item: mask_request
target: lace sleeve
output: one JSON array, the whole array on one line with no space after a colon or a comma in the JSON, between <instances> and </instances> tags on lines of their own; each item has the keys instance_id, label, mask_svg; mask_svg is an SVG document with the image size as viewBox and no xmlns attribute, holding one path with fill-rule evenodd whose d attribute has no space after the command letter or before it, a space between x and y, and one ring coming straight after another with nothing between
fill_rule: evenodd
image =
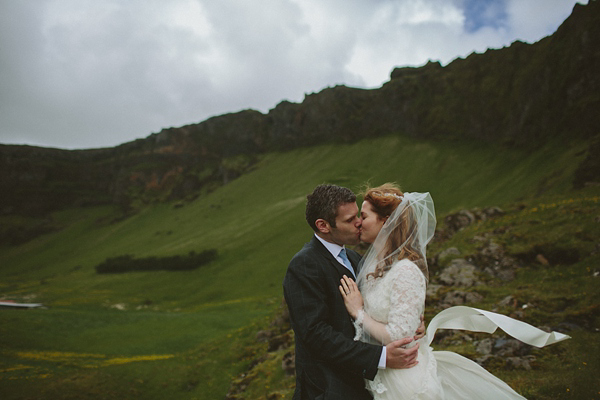
<instances>
[{"instance_id":1,"label":"lace sleeve","mask_svg":"<svg viewBox=\"0 0 600 400\"><path fill-rule=\"evenodd\" d=\"M381 293L381 299L389 296L389 310L387 323L378 322L369 315L361 312L355 322L357 337L362 335L364 339L374 339L381 344L385 345L395 340L414 336L416 331L420 324L420 316L423 314L426 290L425 278L417 266L409 261L403 260L393 267L385 278L390 280L390 284L387 289L390 293Z\"/></svg>"},{"instance_id":2,"label":"lace sleeve","mask_svg":"<svg viewBox=\"0 0 600 400\"><path fill-rule=\"evenodd\" d=\"M386 329L392 341L407 337L414 336L416 331L420 324L420 317L424 309L426 290L426 284L424 275L415 264L409 261L404 261L395 266L399 271L392 278L390 297L390 310Z\"/></svg>"},{"instance_id":3,"label":"lace sleeve","mask_svg":"<svg viewBox=\"0 0 600 400\"><path fill-rule=\"evenodd\" d=\"M359 341L364 335L363 326L365 313L362 309L358 311L356 320L354 321L355 333L354 341Z\"/></svg>"}]
</instances>

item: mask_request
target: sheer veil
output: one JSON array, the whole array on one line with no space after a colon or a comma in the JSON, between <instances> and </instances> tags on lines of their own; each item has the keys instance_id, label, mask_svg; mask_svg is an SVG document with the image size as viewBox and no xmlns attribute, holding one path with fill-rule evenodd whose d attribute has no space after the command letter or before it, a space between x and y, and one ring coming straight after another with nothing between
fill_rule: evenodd
<instances>
[{"instance_id":1,"label":"sheer veil","mask_svg":"<svg viewBox=\"0 0 600 400\"><path fill-rule=\"evenodd\" d=\"M428 283L428 271L426 255L426 246L432 238L435 232L436 220L433 201L429 193L418 193L404 193L401 202L387 219L374 242L365 253L357 279L358 286L362 287L367 280L383 276L393 265L396 261L407 258L412 261L420 268ZM397 195L389 193L385 195L399 197Z\"/></svg>"}]
</instances>

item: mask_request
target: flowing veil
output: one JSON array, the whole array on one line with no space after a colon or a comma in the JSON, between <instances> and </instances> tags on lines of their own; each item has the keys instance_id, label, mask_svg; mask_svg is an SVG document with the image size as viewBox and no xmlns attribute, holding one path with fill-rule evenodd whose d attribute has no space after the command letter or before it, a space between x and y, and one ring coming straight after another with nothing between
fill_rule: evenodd
<instances>
[{"instance_id":1,"label":"flowing veil","mask_svg":"<svg viewBox=\"0 0 600 400\"><path fill-rule=\"evenodd\" d=\"M381 229L373 244L369 247L362 260L357 281L359 288L369 279L383 275L391 268L395 261L405 258L409 259L417 264L428 282L428 271L426 255L426 246L435 234L436 219L433 201L429 193L415 193L405 193L401 196L401 202L388 218ZM384 195L400 197L396 194L388 193Z\"/></svg>"}]
</instances>

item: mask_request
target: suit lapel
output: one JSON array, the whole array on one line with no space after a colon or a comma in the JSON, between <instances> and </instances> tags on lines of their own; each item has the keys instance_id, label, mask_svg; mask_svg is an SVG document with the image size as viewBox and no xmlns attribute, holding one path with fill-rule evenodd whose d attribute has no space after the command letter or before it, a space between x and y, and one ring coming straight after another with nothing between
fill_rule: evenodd
<instances>
[{"instance_id":1,"label":"suit lapel","mask_svg":"<svg viewBox=\"0 0 600 400\"><path fill-rule=\"evenodd\" d=\"M327 259L332 266L337 270L340 275L345 275L353 278L346 267L339 263L337 260L317 238L313 236L313 237L310 243L314 249ZM348 257L353 267L354 271L357 277L357 272L358 266L355 257Z\"/></svg>"}]
</instances>

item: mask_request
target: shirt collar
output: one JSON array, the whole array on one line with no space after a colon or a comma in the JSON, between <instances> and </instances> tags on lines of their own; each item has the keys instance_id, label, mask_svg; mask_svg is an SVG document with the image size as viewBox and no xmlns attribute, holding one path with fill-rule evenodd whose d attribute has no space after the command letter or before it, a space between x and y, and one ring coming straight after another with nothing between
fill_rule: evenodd
<instances>
[{"instance_id":1,"label":"shirt collar","mask_svg":"<svg viewBox=\"0 0 600 400\"><path fill-rule=\"evenodd\" d=\"M340 252L344 247L337 244L326 241L316 234L314 236L320 241L333 256L336 260Z\"/></svg>"}]
</instances>

